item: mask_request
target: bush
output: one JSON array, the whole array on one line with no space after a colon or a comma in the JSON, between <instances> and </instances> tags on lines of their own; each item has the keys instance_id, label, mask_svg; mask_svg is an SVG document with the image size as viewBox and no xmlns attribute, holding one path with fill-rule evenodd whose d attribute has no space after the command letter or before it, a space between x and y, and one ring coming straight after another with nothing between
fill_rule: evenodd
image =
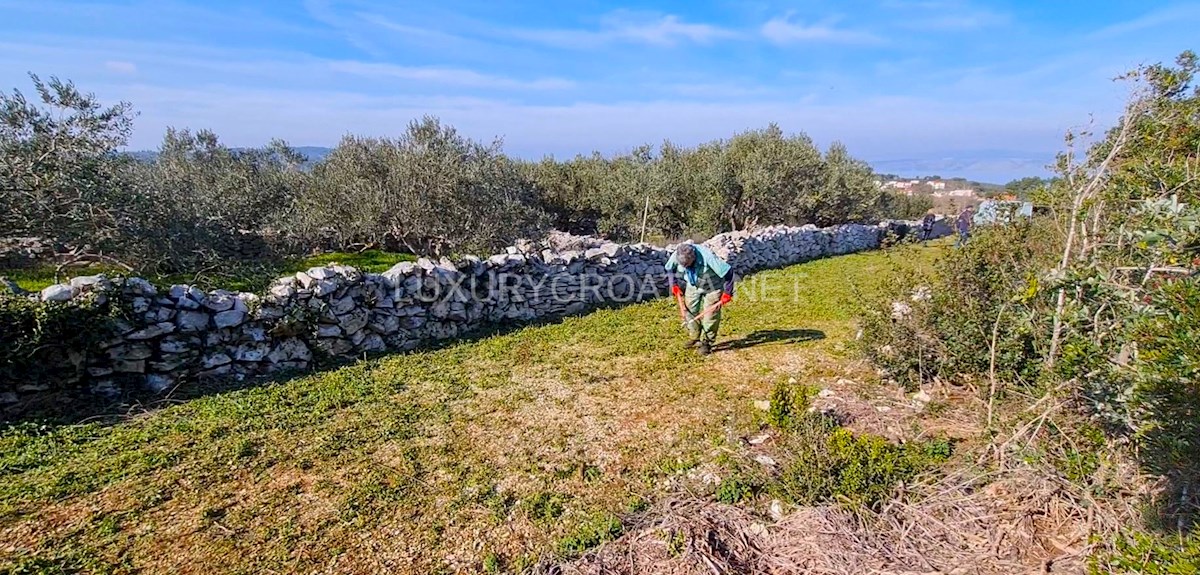
<instances>
[{"instance_id":1,"label":"bush","mask_svg":"<svg viewBox=\"0 0 1200 575\"><path fill-rule=\"evenodd\" d=\"M123 311L107 303L97 303L96 299L78 298L69 303L39 302L22 297L0 294L0 324L6 327L0 331L0 392L14 391L21 386L44 387L51 390L67 390L82 379L88 353L97 353L99 344L113 336L117 320L123 318Z\"/></svg>"},{"instance_id":2,"label":"bush","mask_svg":"<svg viewBox=\"0 0 1200 575\"><path fill-rule=\"evenodd\" d=\"M1194 575L1200 571L1200 536L1194 534L1184 535L1158 536L1145 533L1134 533L1119 537L1115 543L1115 548L1092 558L1088 572L1094 575L1123 574L1156 575Z\"/></svg>"},{"instance_id":3,"label":"bush","mask_svg":"<svg viewBox=\"0 0 1200 575\"><path fill-rule=\"evenodd\" d=\"M951 447L947 440L922 443L912 442L901 445L894 444L879 436L853 433L846 429L838 429L828 432L818 423L789 438L785 445L790 457L780 476L778 488L787 499L800 506L831 502L875 508L894 492L897 485L912 479L919 473L949 458Z\"/></svg>"},{"instance_id":4,"label":"bush","mask_svg":"<svg viewBox=\"0 0 1200 575\"><path fill-rule=\"evenodd\" d=\"M992 367L992 344L995 339L995 371L1002 380L1032 383L1038 380L1048 330L1042 329L1051 304L1038 272L1051 256L1052 235L1047 222L1040 220L978 229L968 244L940 259L934 276L922 277L913 269L897 269L893 289L865 302L861 311L862 333L859 343L863 352L895 379L910 387L938 378L952 380L962 376L990 375Z\"/></svg>"}]
</instances>

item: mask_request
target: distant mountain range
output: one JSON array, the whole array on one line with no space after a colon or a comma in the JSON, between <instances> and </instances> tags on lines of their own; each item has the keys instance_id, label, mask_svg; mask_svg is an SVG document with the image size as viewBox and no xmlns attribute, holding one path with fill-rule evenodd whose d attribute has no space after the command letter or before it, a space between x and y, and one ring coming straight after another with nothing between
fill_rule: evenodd
<instances>
[{"instance_id":1,"label":"distant mountain range","mask_svg":"<svg viewBox=\"0 0 1200 575\"><path fill-rule=\"evenodd\" d=\"M878 174L899 174L906 177L917 177L937 175L947 179L957 177L979 182L1001 184L1027 176L1049 176L1047 166L1055 160L1053 154L1032 154L1020 152L997 150L987 150L962 153L948 153L937 157L875 160L868 162ZM318 146L297 146L295 150L306 157L309 162L318 162L328 156L333 148ZM137 151L129 153L134 157L146 161L153 160L158 154L154 151Z\"/></svg>"}]
</instances>

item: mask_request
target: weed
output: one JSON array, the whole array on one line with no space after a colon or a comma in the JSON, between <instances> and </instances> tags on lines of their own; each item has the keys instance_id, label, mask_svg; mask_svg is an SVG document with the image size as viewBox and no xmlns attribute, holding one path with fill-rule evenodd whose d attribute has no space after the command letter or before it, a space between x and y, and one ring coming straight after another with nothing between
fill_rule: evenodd
<instances>
[{"instance_id":1,"label":"weed","mask_svg":"<svg viewBox=\"0 0 1200 575\"><path fill-rule=\"evenodd\" d=\"M575 528L574 532L560 541L557 548L560 555L566 558L572 558L577 557L605 542L614 539L620 535L623 529L622 523L616 516L605 513L600 513L586 518L580 525Z\"/></svg>"}]
</instances>

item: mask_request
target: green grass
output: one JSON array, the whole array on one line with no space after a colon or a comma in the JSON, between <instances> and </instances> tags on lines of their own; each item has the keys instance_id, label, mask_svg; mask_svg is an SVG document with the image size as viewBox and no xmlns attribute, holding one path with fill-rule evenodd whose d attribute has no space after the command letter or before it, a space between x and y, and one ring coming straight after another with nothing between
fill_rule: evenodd
<instances>
[{"instance_id":1,"label":"green grass","mask_svg":"<svg viewBox=\"0 0 1200 575\"><path fill-rule=\"evenodd\" d=\"M261 264L243 264L229 267L219 274L216 270L193 274L150 275L147 279L159 285L184 284L197 284L207 288L220 288L236 291L258 292L264 290L274 279L314 267L337 263L354 267L366 272L381 273L399 262L416 260L416 256L373 250L355 253L333 252L308 257ZM36 291L73 277L103 273L111 275L130 275L129 272L110 266L94 266L67 269L62 275L56 275L56 269L53 265L33 268L13 269L0 269L0 276L6 277L27 291Z\"/></svg>"},{"instance_id":2,"label":"green grass","mask_svg":"<svg viewBox=\"0 0 1200 575\"><path fill-rule=\"evenodd\" d=\"M578 555L620 533L622 516L669 491L692 470L734 447L727 439L758 432L765 416L752 402L768 398L779 381L872 377L864 363L850 360L855 301L847 282L870 292L896 257L930 260L936 249L901 248L897 251L845 256L762 273L743 283L721 326L725 349L703 359L684 347L676 309L668 299L611 309L433 350L385 357L289 380L204 394L119 421L64 425L14 424L0 432L0 572L168 572L201 568L213 572L322 572L336 560L337 570L357 572L447 573L519 568L540 558ZM750 490L727 487L726 498L741 500ZM391 264L383 256L369 265Z\"/></svg>"}]
</instances>

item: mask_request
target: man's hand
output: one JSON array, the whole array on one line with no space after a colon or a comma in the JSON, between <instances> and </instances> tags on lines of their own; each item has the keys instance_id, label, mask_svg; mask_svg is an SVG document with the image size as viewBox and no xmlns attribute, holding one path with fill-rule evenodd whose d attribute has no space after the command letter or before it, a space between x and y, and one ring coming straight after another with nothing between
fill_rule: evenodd
<instances>
[{"instance_id":1,"label":"man's hand","mask_svg":"<svg viewBox=\"0 0 1200 575\"><path fill-rule=\"evenodd\" d=\"M677 285L672 284L671 289L671 293L676 297L682 296L683 292L681 288Z\"/></svg>"},{"instance_id":2,"label":"man's hand","mask_svg":"<svg viewBox=\"0 0 1200 575\"><path fill-rule=\"evenodd\" d=\"M732 299L732 295L727 292L723 292L719 300L721 305L728 304Z\"/></svg>"}]
</instances>

